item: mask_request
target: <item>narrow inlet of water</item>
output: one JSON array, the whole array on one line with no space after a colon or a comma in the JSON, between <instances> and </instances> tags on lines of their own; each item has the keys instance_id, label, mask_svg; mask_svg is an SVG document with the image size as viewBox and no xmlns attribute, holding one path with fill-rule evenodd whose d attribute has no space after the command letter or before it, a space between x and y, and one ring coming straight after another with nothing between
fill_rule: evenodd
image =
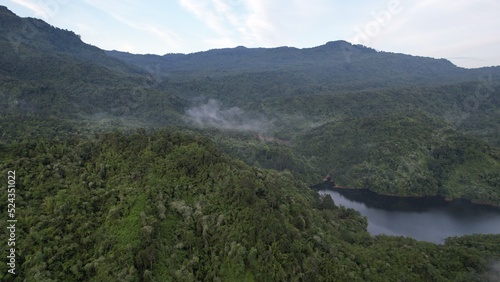
<instances>
[{"instance_id":1,"label":"narrow inlet of water","mask_svg":"<svg viewBox=\"0 0 500 282\"><path fill-rule=\"evenodd\" d=\"M367 217L369 233L373 235L383 234L388 235L411 237L418 240L442 244L447 237L474 234L500 234L500 209L488 206L478 205L465 201L453 201L449 202L439 197L408 198L404 197L382 196L366 190L332 189L317 191L321 194L329 194L336 204L359 211L362 215Z\"/></svg>"}]
</instances>

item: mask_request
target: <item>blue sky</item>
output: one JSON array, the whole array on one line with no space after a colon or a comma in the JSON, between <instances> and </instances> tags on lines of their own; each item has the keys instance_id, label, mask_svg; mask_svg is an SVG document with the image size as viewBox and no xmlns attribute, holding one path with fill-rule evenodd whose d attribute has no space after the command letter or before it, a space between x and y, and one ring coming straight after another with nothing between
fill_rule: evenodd
<instances>
[{"instance_id":1,"label":"blue sky","mask_svg":"<svg viewBox=\"0 0 500 282\"><path fill-rule=\"evenodd\" d=\"M85 42L107 50L117 50L144 54L189 53L217 48L242 46L251 47L266 47L291 46L302 48L318 46L330 41L343 40L372 47L378 50L448 59L461 67L476 67L500 65L500 4L498 0L375 0L351 1L327 0L150 0L1 0L0 4L5 5L19 16L40 18L57 27L75 31Z\"/></svg>"}]
</instances>

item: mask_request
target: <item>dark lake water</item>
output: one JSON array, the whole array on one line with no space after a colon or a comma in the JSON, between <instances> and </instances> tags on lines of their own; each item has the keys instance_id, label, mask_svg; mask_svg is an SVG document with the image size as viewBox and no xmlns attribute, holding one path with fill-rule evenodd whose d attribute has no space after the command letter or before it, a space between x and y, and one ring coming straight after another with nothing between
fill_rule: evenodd
<instances>
[{"instance_id":1,"label":"dark lake water","mask_svg":"<svg viewBox=\"0 0 500 282\"><path fill-rule=\"evenodd\" d=\"M466 201L456 201L448 202L439 197L409 198L381 196L366 190L331 189L326 190L319 190L319 194L330 194L336 205L340 205L357 210L363 215L367 217L369 233L373 235L381 234L412 237L418 240L436 243L443 243L445 238L452 236L459 236L476 233L485 234L500 234L500 209L487 206L472 204Z\"/></svg>"}]
</instances>

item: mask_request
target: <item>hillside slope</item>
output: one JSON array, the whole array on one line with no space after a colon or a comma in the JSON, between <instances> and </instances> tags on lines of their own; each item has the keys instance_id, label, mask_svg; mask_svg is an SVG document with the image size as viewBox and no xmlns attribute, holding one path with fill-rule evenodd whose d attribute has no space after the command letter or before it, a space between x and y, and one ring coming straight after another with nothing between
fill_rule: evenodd
<instances>
[{"instance_id":1,"label":"hillside slope","mask_svg":"<svg viewBox=\"0 0 500 282\"><path fill-rule=\"evenodd\" d=\"M302 137L301 142L297 144L297 150L308 156L317 156L319 165L336 180L337 185L369 189L382 194L410 196L439 195L449 198L465 198L480 203L500 206L500 150L488 144L455 132L447 128L443 122L421 115L392 114L392 115L363 118L350 121L332 122L317 128Z\"/></svg>"},{"instance_id":2,"label":"hillside slope","mask_svg":"<svg viewBox=\"0 0 500 282\"><path fill-rule=\"evenodd\" d=\"M116 129L151 128L172 125L202 129L214 127L222 130L218 144L234 157L264 168L288 170L305 180L320 179L333 168L339 180L349 186L362 186L376 191L401 195L428 194L461 197L497 205L500 192L494 171L497 166L495 147L499 145L500 119L500 100L499 67L470 70L455 67L449 61L382 52L342 41L330 42L322 46L305 49L287 47L267 49L263 48L250 49L242 47L216 50L185 55L135 55L104 51L84 43L74 33L55 28L37 19L19 18L5 8L0 8L0 45L4 51L0 55L0 112L2 137L23 140L32 133L54 137L71 132L85 134ZM438 148L450 143L458 152L473 151L483 152L474 158L454 157L464 164L443 174L438 166L430 164L431 153L417 150L427 142ZM414 154L420 164L427 164L425 182L394 180L389 175L398 174L393 162L410 153ZM351 172L355 166L371 162L371 156L380 155L380 148L373 146L359 148L352 143L355 139L383 143L393 147L409 140L419 140L416 148L407 147L403 152L389 150L387 156L377 159L376 169L361 169ZM431 140L426 132L446 132L445 137L457 140L466 135L471 141L464 142ZM271 146L255 141L255 134L264 134L272 140L286 140ZM408 122L400 135L392 135L391 127L419 116L416 123ZM357 128L368 120L378 120L357 133L347 129ZM251 136L232 138L227 130L246 132ZM473 175L470 181L460 178L461 171ZM427 129L420 130L424 120L432 120ZM386 179L382 182L364 181L367 179ZM380 124L385 125L374 134L374 129ZM321 148L330 148L327 156ZM484 148L483 141L494 147ZM441 178L451 179L445 184ZM331 135L346 131L344 135Z\"/></svg>"},{"instance_id":3,"label":"hillside slope","mask_svg":"<svg viewBox=\"0 0 500 282\"><path fill-rule=\"evenodd\" d=\"M223 156L207 138L199 135L168 130L150 134L140 131L130 135L116 133L104 134L88 139L72 139L61 142L45 139L2 147L0 171L5 175L7 170L16 169L16 205L20 221L17 230L17 277L8 281L103 281L110 280L133 281L215 281L330 281L335 278L344 281L385 281L389 280L428 281L433 278L442 281L477 281L487 277L491 261L500 259L500 236L484 235L450 239L442 246L403 238L382 236L372 237L366 231L366 220L353 210L337 207L330 197L321 197L286 173L253 168ZM0 279L13 278L6 272L7 264L0 264ZM7 217L6 203L0 203L3 218ZM6 221L1 221L0 227L5 229Z\"/></svg>"},{"instance_id":4,"label":"hillside slope","mask_svg":"<svg viewBox=\"0 0 500 282\"><path fill-rule=\"evenodd\" d=\"M356 211L336 206L333 198L320 196L308 186L319 182L328 172L341 184L401 195L440 194L451 198L462 197L490 204L498 204L500 87L497 68L463 70L446 61L380 52L340 41L313 48L235 49L213 50L190 55L140 56L103 51L83 43L74 32L59 30L37 19L19 18L0 5L0 174L15 171L15 190L0 205L0 216L7 219L11 201L16 203L16 276L9 275L7 263L0 264L0 281L329 281L485 281L499 278L500 235L475 235L449 239L441 246L408 238L370 235L367 231L367 220ZM0 241L7 242L8 232L0 232ZM2 219L0 228L6 231L8 222Z\"/></svg>"},{"instance_id":5,"label":"hillside slope","mask_svg":"<svg viewBox=\"0 0 500 282\"><path fill-rule=\"evenodd\" d=\"M379 88L390 86L427 85L436 85L466 81L477 80L478 76L490 73L500 74L500 67L475 69L464 69L456 66L446 60L377 51L361 45L353 45L344 41L333 41L317 47L300 49L291 47L265 48L246 48L241 46L234 48L218 49L189 54L139 55L115 51L107 51L108 55L144 69L156 67L162 75L167 75L175 78L183 76L194 77L198 76L229 77L241 74L256 73L264 73L277 74L281 72L298 77L308 82L323 85L336 85L344 89L357 90L368 87Z\"/></svg>"},{"instance_id":6,"label":"hillside slope","mask_svg":"<svg viewBox=\"0 0 500 282\"><path fill-rule=\"evenodd\" d=\"M25 117L44 119L49 118L77 120L85 120L91 123L104 119L114 120L132 124L157 123L165 124L179 122L184 101L166 91L159 90L155 81L151 81L149 73L110 57L102 50L82 42L78 36L72 32L55 28L38 19L18 17L3 6L0 9L0 88L0 113L3 118L18 116L21 121Z\"/></svg>"}]
</instances>

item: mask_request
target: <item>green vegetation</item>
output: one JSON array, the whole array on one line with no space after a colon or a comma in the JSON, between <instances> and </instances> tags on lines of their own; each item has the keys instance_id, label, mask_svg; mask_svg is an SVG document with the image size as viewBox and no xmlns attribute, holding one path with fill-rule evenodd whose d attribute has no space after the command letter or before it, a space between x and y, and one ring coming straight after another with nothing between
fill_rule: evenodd
<instances>
[{"instance_id":1,"label":"green vegetation","mask_svg":"<svg viewBox=\"0 0 500 282\"><path fill-rule=\"evenodd\" d=\"M318 281L336 279L354 281L421 280L436 279L440 281L472 281L481 279L492 261L500 259L500 236L486 235L449 239L443 246L402 238L383 236L371 237L366 230L366 220L353 210L337 207L330 197L321 197L287 172L258 169L230 159L217 150L214 143L202 135L167 130L153 133L138 131L132 134L108 133L89 138L70 138L61 142L43 139L12 144L2 148L1 157L7 161L0 168L4 175L8 169L17 168L18 184L17 202L21 227L18 231L19 267L15 281L99 281L112 280L133 281L226 280L267 281ZM2 202L2 217L6 218L6 210ZM0 273L6 274L6 265L2 264Z\"/></svg>"},{"instance_id":2,"label":"green vegetation","mask_svg":"<svg viewBox=\"0 0 500 282\"><path fill-rule=\"evenodd\" d=\"M394 195L438 195L500 206L500 67L465 70L446 61L382 52L340 41L313 48L249 49L242 47L185 55L145 56L103 51L82 42L74 32L57 29L37 19L21 19L0 5L0 173L15 169L17 174L17 276L8 276L6 264L0 264L0 280L34 281L356 281L493 281L500 256L500 235L476 235L447 239L443 246L406 238L368 235L366 219L354 210L337 207L332 198L320 196L308 186L319 183L329 173L339 185ZM7 218L7 201L0 201L1 218ZM0 228L6 230L6 221L0 221Z\"/></svg>"},{"instance_id":3,"label":"green vegetation","mask_svg":"<svg viewBox=\"0 0 500 282\"><path fill-rule=\"evenodd\" d=\"M488 144L450 130L441 122L423 115L409 115L395 114L393 115L367 118L329 123L314 129L303 137L303 141L297 146L305 155L318 156L321 167L335 178L336 184L369 189L379 193L393 195L440 195L450 198L466 198L477 202L500 206L500 150Z\"/></svg>"}]
</instances>

